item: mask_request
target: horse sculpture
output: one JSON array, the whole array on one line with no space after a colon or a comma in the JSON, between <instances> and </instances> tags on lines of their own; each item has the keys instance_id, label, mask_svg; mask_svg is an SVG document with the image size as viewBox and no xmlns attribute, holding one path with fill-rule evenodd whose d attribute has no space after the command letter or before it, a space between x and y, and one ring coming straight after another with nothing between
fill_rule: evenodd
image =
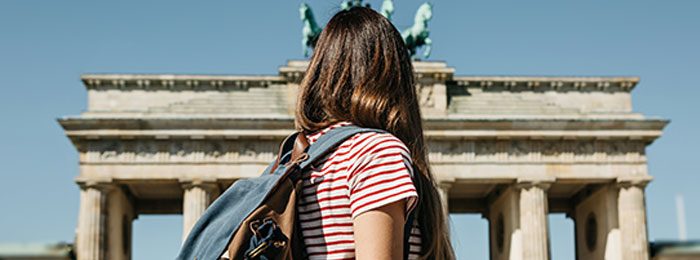
<instances>
[{"instance_id":1,"label":"horse sculpture","mask_svg":"<svg viewBox=\"0 0 700 260\"><path fill-rule=\"evenodd\" d=\"M413 26L407 29L402 32L402 37L409 51L409 53L414 59L418 59L417 50L419 48L425 46L422 58L428 58L431 52L432 41L429 37L428 23L432 18L432 5L428 3L424 3L418 9L415 16ZM303 53L305 57L309 57L309 50L313 49L322 30L316 22L312 10L308 4L302 3L300 9L301 20L304 22L302 41ZM393 0L384 0L382 4L380 13L390 21L394 12ZM346 10L355 7L363 6L362 0L344 0L341 4L341 9ZM365 5L369 8L369 3Z\"/></svg>"},{"instance_id":2,"label":"horse sculpture","mask_svg":"<svg viewBox=\"0 0 700 260\"><path fill-rule=\"evenodd\" d=\"M385 17L390 20L393 13L394 13L394 9L393 2L392 0L384 0L381 7L380 13ZM353 7L361 7L362 5L362 0L346 0L342 2L341 3L340 8L343 10L348 10ZM369 4L365 4L366 8L371 6Z\"/></svg>"},{"instance_id":3,"label":"horse sculpture","mask_svg":"<svg viewBox=\"0 0 700 260\"><path fill-rule=\"evenodd\" d=\"M426 47L423 54L423 58L428 58L431 52L432 41L429 37L428 22L432 17L432 5L428 3L424 3L419 8L416 13L413 26L403 31L402 36L411 56L416 58L417 49L422 46Z\"/></svg>"},{"instance_id":4,"label":"horse sculpture","mask_svg":"<svg viewBox=\"0 0 700 260\"><path fill-rule=\"evenodd\" d=\"M308 57L309 53L309 50L314 48L317 40L322 30L318 25L314 17L313 12L308 4L302 2L300 9L299 8L301 19L304 24L302 32L302 48L304 57Z\"/></svg>"},{"instance_id":5,"label":"horse sculpture","mask_svg":"<svg viewBox=\"0 0 700 260\"><path fill-rule=\"evenodd\" d=\"M390 21L394 12L394 8L393 1L391 0L384 0L382 4L380 13Z\"/></svg>"},{"instance_id":6,"label":"horse sculpture","mask_svg":"<svg viewBox=\"0 0 700 260\"><path fill-rule=\"evenodd\" d=\"M346 0L342 2L340 7L341 7L342 10L348 10L353 7L361 7L362 5L362 0ZM365 6L369 7L369 3Z\"/></svg>"}]
</instances>

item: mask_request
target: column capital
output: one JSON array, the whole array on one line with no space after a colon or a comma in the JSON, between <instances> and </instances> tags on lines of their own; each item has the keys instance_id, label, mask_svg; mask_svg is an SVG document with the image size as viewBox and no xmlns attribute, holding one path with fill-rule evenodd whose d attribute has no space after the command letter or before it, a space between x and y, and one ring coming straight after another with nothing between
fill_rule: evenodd
<instances>
[{"instance_id":1,"label":"column capital","mask_svg":"<svg viewBox=\"0 0 700 260\"><path fill-rule=\"evenodd\" d=\"M103 192L108 192L116 188L117 187L116 183L114 183L112 179L90 179L78 178L74 181L79 185L79 187L84 190L87 189L95 189L99 190Z\"/></svg>"},{"instance_id":2,"label":"column capital","mask_svg":"<svg viewBox=\"0 0 700 260\"><path fill-rule=\"evenodd\" d=\"M192 188L201 188L209 192L217 191L219 188L218 182L215 181L217 180L201 179L192 179L188 180L180 180L181 187L185 190L188 190Z\"/></svg>"},{"instance_id":3,"label":"column capital","mask_svg":"<svg viewBox=\"0 0 700 260\"><path fill-rule=\"evenodd\" d=\"M219 191L218 184L214 179L189 179L187 180L180 180L180 183L184 191L183 198L183 240L186 239L191 229L210 204L218 191Z\"/></svg>"},{"instance_id":4,"label":"column capital","mask_svg":"<svg viewBox=\"0 0 700 260\"><path fill-rule=\"evenodd\" d=\"M452 188L453 184L453 182L445 181L438 181L437 185L437 188L443 189L447 191L448 191Z\"/></svg>"},{"instance_id":5,"label":"column capital","mask_svg":"<svg viewBox=\"0 0 700 260\"><path fill-rule=\"evenodd\" d=\"M653 180L652 176L644 175L646 176L634 176L618 177L616 180L616 186L619 188L624 188L635 187L643 189Z\"/></svg>"},{"instance_id":6,"label":"column capital","mask_svg":"<svg viewBox=\"0 0 700 260\"><path fill-rule=\"evenodd\" d=\"M441 206L442 206L445 216L449 216L449 192L452 187L454 180L451 181L442 179L444 180L438 180L436 184L437 191L440 197Z\"/></svg>"},{"instance_id":7,"label":"column capital","mask_svg":"<svg viewBox=\"0 0 700 260\"><path fill-rule=\"evenodd\" d=\"M541 176L543 177L529 178L520 178L516 180L515 188L520 189L529 189L535 187L545 190L545 191L549 189L556 179L555 177L547 176Z\"/></svg>"}]
</instances>

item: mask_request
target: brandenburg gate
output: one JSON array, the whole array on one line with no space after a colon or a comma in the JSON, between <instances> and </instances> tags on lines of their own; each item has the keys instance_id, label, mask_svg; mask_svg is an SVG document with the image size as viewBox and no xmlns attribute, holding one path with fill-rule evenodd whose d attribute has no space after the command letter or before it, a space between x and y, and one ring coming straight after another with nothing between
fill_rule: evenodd
<instances>
[{"instance_id":1,"label":"brandenburg gate","mask_svg":"<svg viewBox=\"0 0 700 260\"><path fill-rule=\"evenodd\" d=\"M647 117L632 110L631 93L639 79L626 77L501 77L457 76L453 68L442 62L418 62L414 63L430 154L430 161L449 212L479 214L488 220L491 259L549 259L548 213L564 213L574 221L577 259L649 259L644 187L652 180L647 168L646 147L661 135L667 120ZM212 200L237 179L257 176L274 157L280 140L293 131L293 112L298 85L307 65L306 61L289 61L276 75L262 76L234 75L131 75L113 74L83 75L82 80L87 90L87 109L79 115L64 117L58 120L79 153L79 172L75 178L81 193L76 246L77 259L131 259L132 221L142 214L183 214L183 237Z\"/></svg>"}]
</instances>

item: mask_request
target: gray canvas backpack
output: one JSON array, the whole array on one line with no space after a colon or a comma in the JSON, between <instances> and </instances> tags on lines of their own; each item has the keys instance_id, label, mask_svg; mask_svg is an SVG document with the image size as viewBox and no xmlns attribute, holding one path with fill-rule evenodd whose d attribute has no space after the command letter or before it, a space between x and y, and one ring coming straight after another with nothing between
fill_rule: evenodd
<instances>
[{"instance_id":1,"label":"gray canvas backpack","mask_svg":"<svg viewBox=\"0 0 700 260\"><path fill-rule=\"evenodd\" d=\"M230 259L307 259L306 252L296 214L297 193L302 187L301 174L310 165L321 159L349 137L362 132L386 132L378 129L364 128L348 125L331 129L310 146L304 134L296 132L288 136L282 143L276 160L270 163L260 177L237 180L210 205L193 227L183 244L176 259L181 260L218 260L227 249ZM404 260L408 255L408 240L413 214L408 217L404 231Z\"/></svg>"}]
</instances>

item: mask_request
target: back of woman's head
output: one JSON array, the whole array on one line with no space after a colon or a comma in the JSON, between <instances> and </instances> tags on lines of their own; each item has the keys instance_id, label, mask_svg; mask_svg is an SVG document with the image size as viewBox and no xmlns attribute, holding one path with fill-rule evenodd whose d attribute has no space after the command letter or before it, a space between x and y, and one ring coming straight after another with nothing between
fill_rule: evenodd
<instances>
[{"instance_id":1,"label":"back of woman's head","mask_svg":"<svg viewBox=\"0 0 700 260\"><path fill-rule=\"evenodd\" d=\"M297 123L304 129L316 129L334 121L346 120L387 129L395 128L401 120L419 120L419 118L410 118L411 113L419 110L414 89L411 61L400 35L390 22L372 9L363 7L355 7L348 10L339 11L328 23L323 30L317 43L301 88L303 90L299 106ZM421 122L410 122L417 124Z\"/></svg>"},{"instance_id":2,"label":"back of woman's head","mask_svg":"<svg viewBox=\"0 0 700 260\"><path fill-rule=\"evenodd\" d=\"M416 176L416 186L420 197L416 211L419 223L422 227L422 242L423 255L428 259L453 259L454 255L450 244L446 217L428 163L419 105L415 85L412 65L408 51L400 34L388 19L371 9L364 7L355 7L348 10L343 10L334 15L323 30L317 42L307 70L300 86L295 122L298 128L306 132L313 132L339 121L349 121L359 126L386 130L404 142L410 151Z\"/></svg>"}]
</instances>

